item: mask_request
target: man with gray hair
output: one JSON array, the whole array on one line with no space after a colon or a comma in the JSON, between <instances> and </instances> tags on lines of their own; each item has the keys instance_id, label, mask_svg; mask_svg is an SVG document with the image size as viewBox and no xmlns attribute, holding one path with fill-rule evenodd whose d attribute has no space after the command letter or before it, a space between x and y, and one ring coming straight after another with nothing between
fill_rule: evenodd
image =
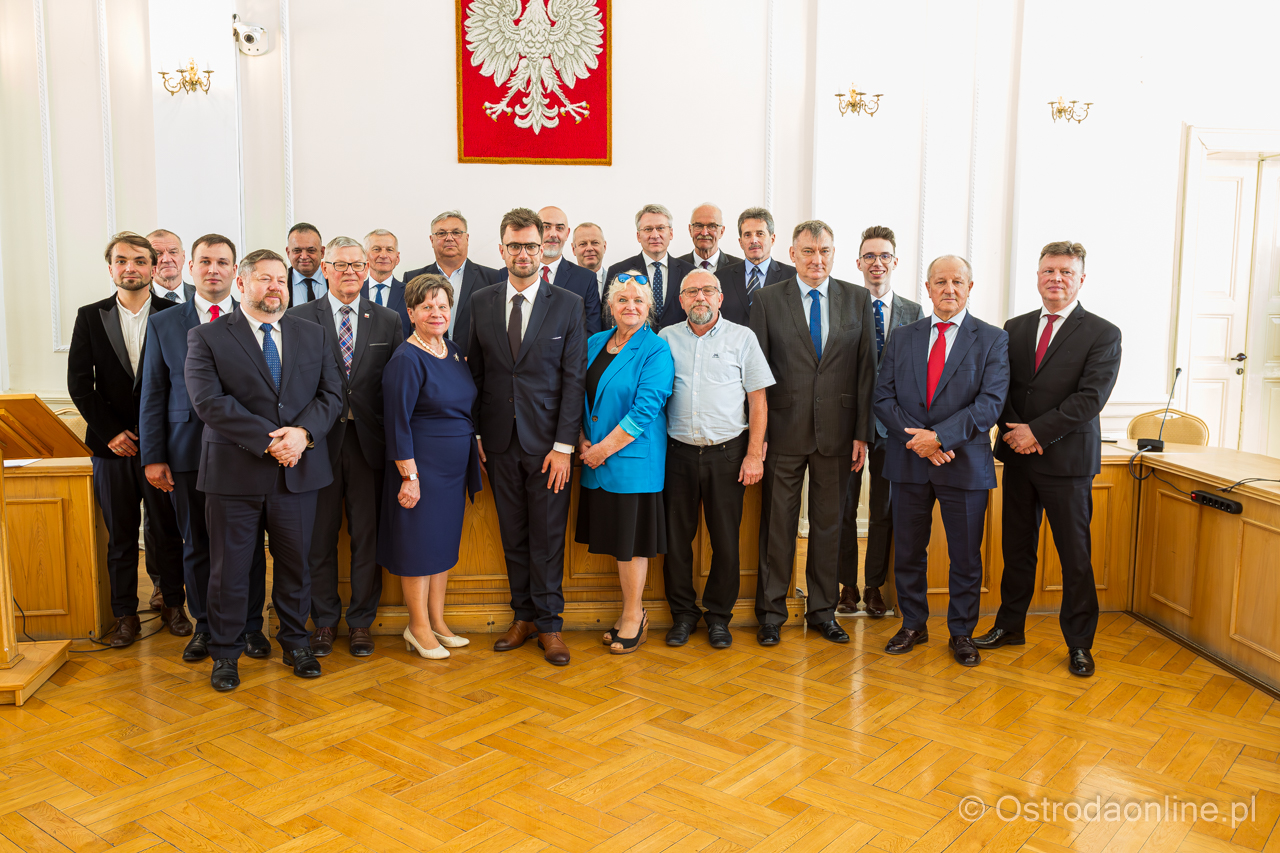
<instances>
[{"instance_id":1,"label":"man with gray hair","mask_svg":"<svg viewBox=\"0 0 1280 853\"><path fill-rule=\"evenodd\" d=\"M739 243L746 257L741 264L722 265L716 272L724 295L723 315L732 321L744 325L749 322L750 305L760 288L795 277L796 268L772 258L771 253L776 239L774 221L770 212L761 206L745 209L738 218Z\"/></svg>"},{"instance_id":2,"label":"man with gray hair","mask_svg":"<svg viewBox=\"0 0 1280 853\"><path fill-rule=\"evenodd\" d=\"M714 273L725 267L742 263L743 259L722 252L718 246L724 232L723 213L717 205L708 202L700 205L692 212L689 230L694 247L694 251L679 258L698 268Z\"/></svg>"},{"instance_id":3,"label":"man with gray hair","mask_svg":"<svg viewBox=\"0 0 1280 853\"><path fill-rule=\"evenodd\" d=\"M369 656L375 648L369 633L381 595L381 571L376 562L376 545L386 462L383 414L382 371L395 350L405 340L401 320L395 312L361 295L368 266L364 247L351 237L339 236L328 242L321 268L329 286L328 293L288 311L290 315L318 324L324 331L327 356L334 360L342 381L343 410L329 431L327 449L334 480L319 490L309 560L311 575L311 615L315 628L310 639L311 650L318 658L331 653L342 610L339 586L338 540L344 506L350 538L350 599L346 612L349 649L354 656Z\"/></svg>"},{"instance_id":4,"label":"man with gray hair","mask_svg":"<svg viewBox=\"0 0 1280 853\"><path fill-rule=\"evenodd\" d=\"M407 283L422 274L439 274L448 279L455 295L454 309L451 313L448 337L459 348L461 356L466 357L468 353L472 295L490 284L507 281L506 269L499 271L468 260L469 240L466 218L458 210L450 210L437 215L431 222L431 242L436 260L432 264L408 272L403 279Z\"/></svg>"},{"instance_id":5,"label":"man with gray hair","mask_svg":"<svg viewBox=\"0 0 1280 853\"><path fill-rule=\"evenodd\" d=\"M181 239L174 233L165 229L156 229L146 236L157 253L157 262L152 283L153 294L170 302L185 303L194 295L195 285L183 282L183 269L186 264L186 258Z\"/></svg>"},{"instance_id":6,"label":"man with gray hair","mask_svg":"<svg viewBox=\"0 0 1280 853\"><path fill-rule=\"evenodd\" d=\"M367 277L360 295L377 305L389 308L399 314L406 339L412 330L404 297L405 282L394 277L394 271L400 261L397 236L387 229L377 228L364 235L363 246L368 264Z\"/></svg>"},{"instance_id":7,"label":"man with gray hair","mask_svg":"<svg viewBox=\"0 0 1280 853\"><path fill-rule=\"evenodd\" d=\"M679 294L684 277L695 268L691 263L669 255L668 249L673 237L672 216L667 208L658 204L646 204L635 216L637 240L641 247L641 253L610 266L605 280L611 282L618 274L633 270L644 269L654 295L655 331L684 321L687 317L680 305Z\"/></svg>"}]
</instances>

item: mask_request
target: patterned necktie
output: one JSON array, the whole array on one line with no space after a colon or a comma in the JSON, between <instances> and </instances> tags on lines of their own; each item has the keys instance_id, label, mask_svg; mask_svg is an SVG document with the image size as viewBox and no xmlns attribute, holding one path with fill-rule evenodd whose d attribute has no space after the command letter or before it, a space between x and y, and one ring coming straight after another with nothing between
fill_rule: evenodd
<instances>
[{"instance_id":1,"label":"patterned necktie","mask_svg":"<svg viewBox=\"0 0 1280 853\"><path fill-rule=\"evenodd\" d=\"M815 287L808 292L811 299L809 322L810 334L817 358L821 360L823 347L822 345L820 293Z\"/></svg>"},{"instance_id":2,"label":"patterned necktie","mask_svg":"<svg viewBox=\"0 0 1280 853\"><path fill-rule=\"evenodd\" d=\"M749 304L753 301L754 293L760 288L761 275L759 266L753 265L750 277L747 286L747 292Z\"/></svg>"},{"instance_id":3,"label":"patterned necktie","mask_svg":"<svg viewBox=\"0 0 1280 853\"><path fill-rule=\"evenodd\" d=\"M522 294L516 294L512 300L512 307L509 319L507 332L513 361L517 358L521 346L522 332L522 312L521 307L525 299Z\"/></svg>"},{"instance_id":4,"label":"patterned necktie","mask_svg":"<svg viewBox=\"0 0 1280 853\"><path fill-rule=\"evenodd\" d=\"M549 285L551 283L549 275L549 265L542 265L542 271L541 280Z\"/></svg>"},{"instance_id":5,"label":"patterned necktie","mask_svg":"<svg viewBox=\"0 0 1280 853\"><path fill-rule=\"evenodd\" d=\"M171 302L178 303L179 299L175 292L170 291L165 294L165 299Z\"/></svg>"},{"instance_id":6,"label":"patterned necktie","mask_svg":"<svg viewBox=\"0 0 1280 853\"><path fill-rule=\"evenodd\" d=\"M653 267L653 275L651 281L655 306L655 317L661 318L664 309L665 295L662 268L660 264L654 262Z\"/></svg>"},{"instance_id":7,"label":"patterned necktie","mask_svg":"<svg viewBox=\"0 0 1280 853\"><path fill-rule=\"evenodd\" d=\"M946 331L955 324L948 322L941 322L934 324L938 332L937 338L930 352L927 369L927 382L926 411L930 408L932 400L943 371L946 359Z\"/></svg>"},{"instance_id":8,"label":"patterned necktie","mask_svg":"<svg viewBox=\"0 0 1280 853\"><path fill-rule=\"evenodd\" d=\"M211 320L215 320L219 318L221 314L221 307L215 304L210 306L209 311Z\"/></svg>"},{"instance_id":9,"label":"patterned necktie","mask_svg":"<svg viewBox=\"0 0 1280 853\"><path fill-rule=\"evenodd\" d=\"M350 378L352 360L354 349L354 336L350 316L352 309L345 305L338 310L342 316L339 328L339 341L342 354L344 367L347 377Z\"/></svg>"},{"instance_id":10,"label":"patterned necktie","mask_svg":"<svg viewBox=\"0 0 1280 853\"><path fill-rule=\"evenodd\" d=\"M280 355L272 335L273 326L269 323L264 323L259 327L263 333L263 354L277 391L280 387L281 377L281 364Z\"/></svg>"},{"instance_id":11,"label":"patterned necktie","mask_svg":"<svg viewBox=\"0 0 1280 853\"><path fill-rule=\"evenodd\" d=\"M384 284L378 284L374 287L376 291L375 296L375 303L380 306L385 306L383 293L385 288L388 287Z\"/></svg>"},{"instance_id":12,"label":"patterned necktie","mask_svg":"<svg viewBox=\"0 0 1280 853\"><path fill-rule=\"evenodd\" d=\"M885 340L885 329L883 311L883 301L877 298L874 302L874 312L877 358L881 355Z\"/></svg>"},{"instance_id":13,"label":"patterned necktie","mask_svg":"<svg viewBox=\"0 0 1280 853\"><path fill-rule=\"evenodd\" d=\"M1060 315L1050 314L1046 316L1047 322L1039 340L1035 356L1035 370L1038 371L1051 340L1053 327L1055 322L1060 319Z\"/></svg>"}]
</instances>

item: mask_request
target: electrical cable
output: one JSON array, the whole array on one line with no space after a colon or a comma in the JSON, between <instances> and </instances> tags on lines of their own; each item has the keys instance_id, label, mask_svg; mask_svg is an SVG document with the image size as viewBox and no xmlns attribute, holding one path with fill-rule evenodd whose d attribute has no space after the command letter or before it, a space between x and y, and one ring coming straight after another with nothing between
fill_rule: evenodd
<instances>
[{"instance_id":1,"label":"electrical cable","mask_svg":"<svg viewBox=\"0 0 1280 853\"><path fill-rule=\"evenodd\" d=\"M1256 478L1247 478L1236 482L1226 487L1223 487L1218 490L1223 493L1228 493L1232 491L1237 487L1241 485L1257 482L1280 482L1280 479L1255 477Z\"/></svg>"},{"instance_id":2,"label":"electrical cable","mask_svg":"<svg viewBox=\"0 0 1280 853\"><path fill-rule=\"evenodd\" d=\"M1144 451L1139 450L1132 455L1128 463L1129 472L1132 478L1140 482L1152 477L1169 486L1179 492L1190 497L1192 493L1183 489L1169 481L1158 475L1153 467L1145 476L1140 476L1134 469L1134 462Z\"/></svg>"}]
</instances>

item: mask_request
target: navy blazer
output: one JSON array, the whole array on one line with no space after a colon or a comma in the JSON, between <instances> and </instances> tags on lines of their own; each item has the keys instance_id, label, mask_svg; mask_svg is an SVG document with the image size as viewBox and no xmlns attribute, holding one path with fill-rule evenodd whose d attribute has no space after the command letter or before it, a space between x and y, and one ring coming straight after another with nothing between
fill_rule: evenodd
<instances>
[{"instance_id":1,"label":"navy blazer","mask_svg":"<svg viewBox=\"0 0 1280 853\"><path fill-rule=\"evenodd\" d=\"M309 321L286 314L278 320L282 341L281 387L277 390L250 321L240 310L188 331L188 351L184 377L195 410L204 423L197 489L210 494L251 496L271 493L282 469L288 491L296 493L322 488L334 480L325 438L343 408L342 381L337 365L328 350L323 329ZM269 433L283 426L304 427L312 436L312 446L303 452L296 466L282 468L266 451L272 440Z\"/></svg>"},{"instance_id":2,"label":"navy blazer","mask_svg":"<svg viewBox=\"0 0 1280 853\"><path fill-rule=\"evenodd\" d=\"M455 292L452 311L456 316L453 335L451 339L458 346L461 357L466 358L468 354L471 307L471 300L478 291L492 284L505 283L509 277L506 268L499 270L483 266L468 259L464 262L463 282L459 292ZM413 270L406 274L404 280L406 284L421 274L443 274L437 262L424 267ZM413 331L410 325L404 335L407 339Z\"/></svg>"},{"instance_id":3,"label":"navy blazer","mask_svg":"<svg viewBox=\"0 0 1280 853\"><path fill-rule=\"evenodd\" d=\"M889 320L889 327L885 329L886 351L888 341L891 337L895 329L907 326L921 319L925 316L921 305L915 301L904 298L895 291L892 297L892 307ZM883 424L877 416L875 425L878 437L882 438L886 437L887 431ZM883 362L884 350L876 358L876 372L877 380ZM871 301L874 323L874 305L875 297L871 296Z\"/></svg>"},{"instance_id":4,"label":"navy blazer","mask_svg":"<svg viewBox=\"0 0 1280 853\"><path fill-rule=\"evenodd\" d=\"M394 274L390 280L391 284L384 306L398 314L401 321L404 338L408 338L413 332L413 327L409 318L404 296L406 282L396 278ZM369 281L366 277L365 283L362 287L361 297L373 301L370 291Z\"/></svg>"},{"instance_id":5,"label":"navy blazer","mask_svg":"<svg viewBox=\"0 0 1280 853\"><path fill-rule=\"evenodd\" d=\"M1004 406L1009 385L1008 333L969 314L964 317L936 388L932 404L926 409L927 369L932 315L897 330L885 344L875 398L875 412L888 431L884 475L890 482L943 485L973 490L997 487L990 434ZM943 450L955 452L955 459L938 467L905 447L912 435L904 431L909 427L935 430Z\"/></svg>"},{"instance_id":6,"label":"navy blazer","mask_svg":"<svg viewBox=\"0 0 1280 853\"><path fill-rule=\"evenodd\" d=\"M724 295L720 313L732 322L749 326L751 301L746 291L746 272L745 261L737 260L736 263L720 266L715 273ZM768 258L765 275L760 284L761 288L794 277L796 273L796 268L772 258Z\"/></svg>"},{"instance_id":7,"label":"navy blazer","mask_svg":"<svg viewBox=\"0 0 1280 853\"><path fill-rule=\"evenodd\" d=\"M189 330L201 325L195 301L189 300L174 310L155 314L148 320L147 341L143 362L139 431L141 465L165 463L175 472L191 472L199 469L203 423L196 413L187 390L184 372L187 354ZM239 310L233 302L233 311Z\"/></svg>"},{"instance_id":8,"label":"navy blazer","mask_svg":"<svg viewBox=\"0 0 1280 853\"><path fill-rule=\"evenodd\" d=\"M669 273L665 276L664 287L664 305L662 313L652 325L655 332L659 331L667 326L686 321L687 316L680 303L679 293L684 277L695 269L691 264L667 253ZM633 270L648 277L647 264L649 259L642 253L609 266L605 280L605 292L617 274Z\"/></svg>"},{"instance_id":9,"label":"navy blazer","mask_svg":"<svg viewBox=\"0 0 1280 853\"><path fill-rule=\"evenodd\" d=\"M595 273L580 266L562 257L556 272L554 284L579 296L583 300L585 317L585 330L588 337L602 330L601 302Z\"/></svg>"}]
</instances>

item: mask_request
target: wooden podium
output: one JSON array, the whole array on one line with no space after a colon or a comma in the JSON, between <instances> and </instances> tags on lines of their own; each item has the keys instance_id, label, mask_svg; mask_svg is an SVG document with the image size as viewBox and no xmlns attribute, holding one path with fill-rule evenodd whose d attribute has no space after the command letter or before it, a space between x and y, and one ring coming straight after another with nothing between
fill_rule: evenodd
<instances>
[{"instance_id":1,"label":"wooden podium","mask_svg":"<svg viewBox=\"0 0 1280 853\"><path fill-rule=\"evenodd\" d=\"M58 640L30 643L17 643L13 589L9 558L8 525L4 508L4 471L0 465L0 704L22 704L67 660L71 640ZM90 456L92 452L35 394L0 395L0 461Z\"/></svg>"}]
</instances>

